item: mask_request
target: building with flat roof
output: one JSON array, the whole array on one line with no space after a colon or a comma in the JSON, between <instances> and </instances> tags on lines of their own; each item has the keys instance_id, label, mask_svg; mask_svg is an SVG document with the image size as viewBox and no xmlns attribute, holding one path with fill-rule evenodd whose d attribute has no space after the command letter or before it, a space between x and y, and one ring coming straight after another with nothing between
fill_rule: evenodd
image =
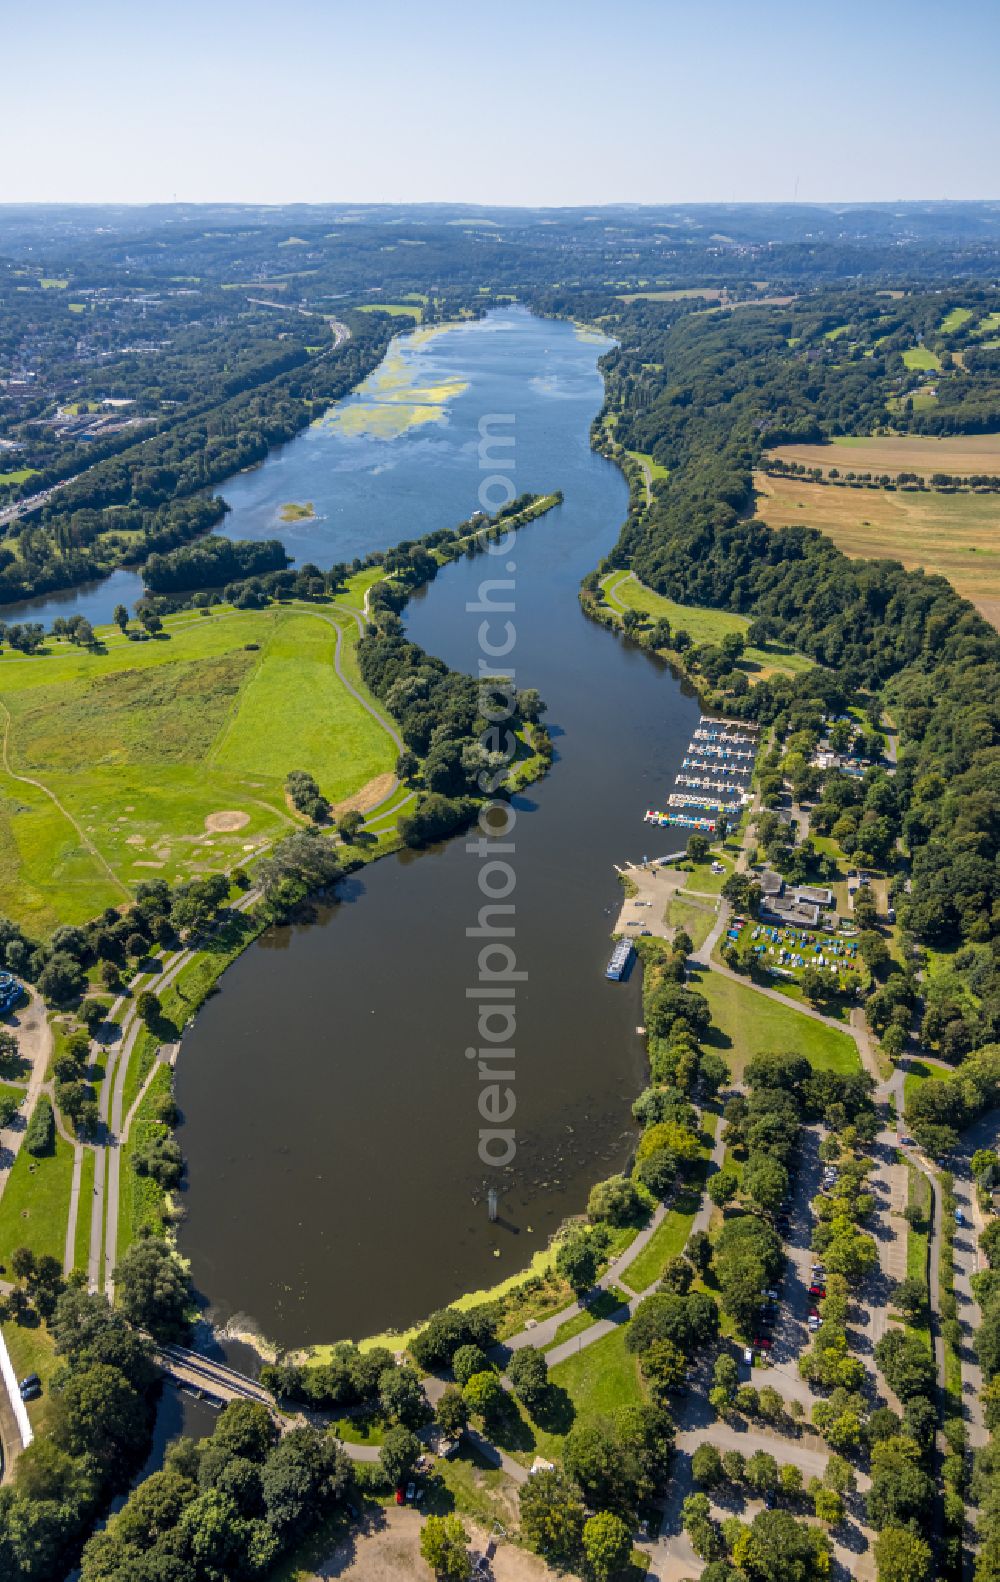
<instances>
[{"instance_id":1,"label":"building with flat roof","mask_svg":"<svg viewBox=\"0 0 1000 1582\"><path fill-rule=\"evenodd\" d=\"M805 886L797 886L794 891L795 899L800 902L808 904L813 904L824 907L832 907L834 898L830 889Z\"/></svg>"},{"instance_id":2,"label":"building with flat roof","mask_svg":"<svg viewBox=\"0 0 1000 1582\"><path fill-rule=\"evenodd\" d=\"M780 875L770 870L766 869L754 876L761 887L762 894L766 897L776 897L782 895L784 888L784 881Z\"/></svg>"}]
</instances>

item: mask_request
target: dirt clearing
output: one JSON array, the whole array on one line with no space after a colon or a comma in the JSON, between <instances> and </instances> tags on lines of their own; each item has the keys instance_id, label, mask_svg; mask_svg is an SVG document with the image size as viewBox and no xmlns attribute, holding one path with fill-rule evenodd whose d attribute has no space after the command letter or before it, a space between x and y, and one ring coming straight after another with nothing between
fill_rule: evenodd
<instances>
[{"instance_id":1,"label":"dirt clearing","mask_svg":"<svg viewBox=\"0 0 1000 1582\"><path fill-rule=\"evenodd\" d=\"M223 833L236 831L245 827L250 821L250 816L247 812L223 810L207 815L204 821L206 831L213 833Z\"/></svg>"}]
</instances>

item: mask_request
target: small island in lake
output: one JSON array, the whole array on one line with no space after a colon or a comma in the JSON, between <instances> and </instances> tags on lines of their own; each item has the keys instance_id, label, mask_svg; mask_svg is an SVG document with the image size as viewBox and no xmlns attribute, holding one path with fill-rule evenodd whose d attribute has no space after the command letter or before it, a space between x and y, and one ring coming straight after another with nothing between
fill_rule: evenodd
<instances>
[{"instance_id":1,"label":"small island in lake","mask_svg":"<svg viewBox=\"0 0 1000 1582\"><path fill-rule=\"evenodd\" d=\"M294 521L314 519L317 515L312 501L301 503L292 501L283 505L280 511L280 517L282 521L290 522Z\"/></svg>"}]
</instances>

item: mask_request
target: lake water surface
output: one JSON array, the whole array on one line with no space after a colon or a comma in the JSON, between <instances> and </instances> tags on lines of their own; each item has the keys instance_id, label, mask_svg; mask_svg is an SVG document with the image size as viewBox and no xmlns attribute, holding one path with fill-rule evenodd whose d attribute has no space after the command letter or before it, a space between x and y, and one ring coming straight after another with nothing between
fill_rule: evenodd
<instances>
[{"instance_id":1,"label":"lake water surface","mask_svg":"<svg viewBox=\"0 0 1000 1582\"><path fill-rule=\"evenodd\" d=\"M615 987L603 977L620 891L613 864L661 848L641 818L678 766L697 708L667 670L587 620L578 608L578 582L614 544L628 504L622 475L589 447L589 426L603 399L597 360L608 343L514 308L484 321L397 343L389 368L267 463L222 488L233 508L225 530L237 537L281 535L297 558L325 565L460 521L478 506L481 419L511 413L516 490L564 490L564 505L520 533L511 554L518 682L541 689L559 754L552 773L515 803L516 954L525 978L516 998L517 1157L502 1178L499 1222L489 1223L484 1193L494 1179L479 1158L478 1075L464 1051L476 1041L477 942L465 933L477 921L481 859L460 838L431 853L387 858L351 882L346 899L314 925L273 930L234 965L185 1038L176 1076L188 1177L180 1247L220 1321L242 1314L279 1343L293 1345L405 1326L464 1291L489 1285L526 1265L566 1215L584 1208L589 1184L622 1166L634 1142L630 1108L644 1075L638 982ZM405 612L411 638L455 666L476 668L480 615L466 609L497 562L483 555L446 569ZM285 529L277 513L287 500L313 501L318 520Z\"/></svg>"},{"instance_id":2,"label":"lake water surface","mask_svg":"<svg viewBox=\"0 0 1000 1582\"><path fill-rule=\"evenodd\" d=\"M476 669L482 615L468 610L486 576L512 577L517 681L542 691L558 753L551 775L517 799L514 844L517 967L527 974L516 995L516 1158L498 1183L479 1159L479 1075L464 1051L476 1041L477 940L467 937L483 901L477 882L483 861L461 837L430 853L385 859L350 882L344 900L313 925L273 930L234 964L184 1040L176 1075L188 1176L179 1244L218 1320L243 1316L284 1346L407 1326L464 1291L490 1285L526 1266L567 1214L583 1210L590 1183L622 1167L634 1143L629 1107L645 1077L638 982L612 986L604 977L610 929L621 895L613 864L668 848L641 820L679 766L698 707L667 670L583 617L576 599L580 580L613 547L626 511L627 492L619 470L589 449L589 426L603 399L597 360L609 343L513 308L476 323L403 339L361 389L257 469L220 487L233 508L224 530L236 538L281 536L298 563L330 564L459 522L477 508L479 484L489 471L510 472L517 491L563 489L564 505L519 533L506 572L486 554L448 568L407 607L409 636L453 666ZM481 422L501 415L516 441L492 470L480 466ZM286 525L278 513L286 501L313 502L316 520ZM500 1221L490 1225L484 1193L500 1184Z\"/></svg>"}]
</instances>

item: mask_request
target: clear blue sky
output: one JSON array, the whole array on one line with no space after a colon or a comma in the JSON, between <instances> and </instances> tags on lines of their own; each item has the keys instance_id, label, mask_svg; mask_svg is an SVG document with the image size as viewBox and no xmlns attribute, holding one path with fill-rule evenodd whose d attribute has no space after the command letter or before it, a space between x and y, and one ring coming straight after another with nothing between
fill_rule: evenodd
<instances>
[{"instance_id":1,"label":"clear blue sky","mask_svg":"<svg viewBox=\"0 0 1000 1582\"><path fill-rule=\"evenodd\" d=\"M153 0L51 0L19 9L8 25L0 154L0 201L431 201L584 205L615 201L804 200L1000 197L1000 0L840 0L824 4L782 0L506 0L485 6L473 0Z\"/></svg>"}]
</instances>

